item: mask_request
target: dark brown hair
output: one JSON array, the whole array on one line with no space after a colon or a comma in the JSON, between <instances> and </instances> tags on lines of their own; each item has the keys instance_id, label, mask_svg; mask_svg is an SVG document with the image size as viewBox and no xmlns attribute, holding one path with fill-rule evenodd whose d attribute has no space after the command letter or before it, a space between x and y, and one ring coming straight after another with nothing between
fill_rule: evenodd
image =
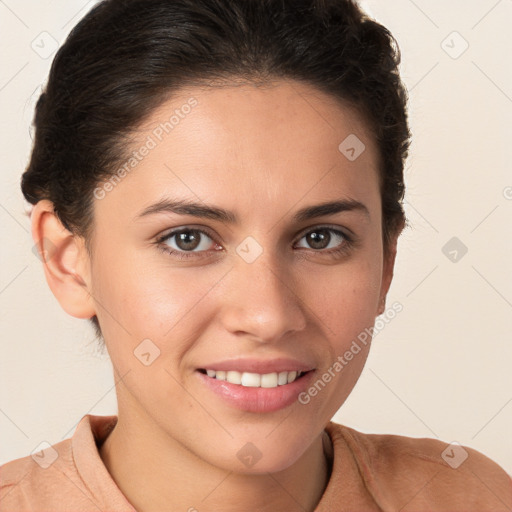
<instances>
[{"instance_id":1,"label":"dark brown hair","mask_svg":"<svg viewBox=\"0 0 512 512\"><path fill-rule=\"evenodd\" d=\"M34 121L35 137L30 161L20 183L24 196L32 205L43 199L50 199L62 224L73 234L83 237L90 252L93 229L93 192L97 184L111 177L126 157L131 133L165 100L188 85L212 86L233 82L264 83L284 78L307 83L357 109L375 138L379 150L384 242L385 251L406 222L402 204L404 193L403 169L410 142L406 108L407 94L399 76L400 51L395 39L385 27L368 17L353 0L104 0L95 6L74 28L55 56L46 86L37 103ZM99 338L103 337L95 315L92 320Z\"/></svg>"}]
</instances>

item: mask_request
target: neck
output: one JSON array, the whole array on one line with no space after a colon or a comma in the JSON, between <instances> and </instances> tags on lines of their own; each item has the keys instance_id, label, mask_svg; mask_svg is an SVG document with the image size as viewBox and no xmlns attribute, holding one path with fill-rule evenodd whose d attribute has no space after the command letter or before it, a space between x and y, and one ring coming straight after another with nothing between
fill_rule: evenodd
<instances>
[{"instance_id":1,"label":"neck","mask_svg":"<svg viewBox=\"0 0 512 512\"><path fill-rule=\"evenodd\" d=\"M112 477L125 496L138 512L154 512L164 510L181 510L185 511L216 510L243 512L256 510L266 512L279 510L296 511L313 511L320 500L329 479L330 468L324 452L325 440L321 434L296 462L286 469L275 473L245 474L225 470L212 465L201 459L163 432L154 432L155 423L150 431L130 422L124 423L120 415L116 426L99 449L100 456Z\"/></svg>"}]
</instances>

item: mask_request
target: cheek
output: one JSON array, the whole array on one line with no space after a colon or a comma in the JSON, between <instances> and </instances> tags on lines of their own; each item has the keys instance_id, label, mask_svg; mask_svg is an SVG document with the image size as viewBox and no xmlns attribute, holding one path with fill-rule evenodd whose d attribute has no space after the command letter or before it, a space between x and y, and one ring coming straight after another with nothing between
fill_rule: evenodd
<instances>
[{"instance_id":1,"label":"cheek","mask_svg":"<svg viewBox=\"0 0 512 512\"><path fill-rule=\"evenodd\" d=\"M376 315L379 302L382 273L382 264L377 251L373 252L369 251L339 266L332 272L318 273L308 286L309 305L314 311L324 329L326 338L330 339L332 348L338 353L343 349L347 342L355 337L363 330L373 324Z\"/></svg>"},{"instance_id":2,"label":"cheek","mask_svg":"<svg viewBox=\"0 0 512 512\"><path fill-rule=\"evenodd\" d=\"M116 261L109 261L106 254L94 270L95 294L98 305L97 309L105 339L109 345L114 357L123 357L129 361L134 349L145 339L152 340L164 356L170 354L175 358L184 353L204 326L206 315L201 313L208 304L208 292L222 276L222 272L217 269L209 270L205 267L172 268L165 265L164 259L154 262L142 261L131 255L120 256L119 252L111 251L110 254L118 254Z\"/></svg>"},{"instance_id":3,"label":"cheek","mask_svg":"<svg viewBox=\"0 0 512 512\"><path fill-rule=\"evenodd\" d=\"M319 415L328 419L335 413L349 395L358 380L367 358L371 342L371 328L374 324L379 301L382 273L382 255L377 243L371 250L361 251L358 256L340 267L336 277L328 282L322 282L322 287L326 292L318 295L321 305L317 307L318 314L329 328L325 328L326 351L322 367L318 373L317 380L307 392L303 403L311 401L310 405Z\"/></svg>"}]
</instances>

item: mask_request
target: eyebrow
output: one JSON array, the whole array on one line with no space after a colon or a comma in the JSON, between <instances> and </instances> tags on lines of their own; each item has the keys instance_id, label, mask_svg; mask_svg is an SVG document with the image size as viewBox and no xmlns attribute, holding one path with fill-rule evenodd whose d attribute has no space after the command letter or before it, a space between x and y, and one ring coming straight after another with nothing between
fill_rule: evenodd
<instances>
[{"instance_id":1,"label":"eyebrow","mask_svg":"<svg viewBox=\"0 0 512 512\"><path fill-rule=\"evenodd\" d=\"M235 213L216 206L203 204L183 199L175 200L164 198L147 207L135 217L135 221L154 214L168 213L172 213L180 215L188 215L200 218L210 219L232 224L238 224L239 220ZM297 222L302 222L319 217L345 212L357 212L361 213L369 219L370 215L368 208L361 202L354 200L336 200L306 207L297 211L292 219Z\"/></svg>"}]
</instances>

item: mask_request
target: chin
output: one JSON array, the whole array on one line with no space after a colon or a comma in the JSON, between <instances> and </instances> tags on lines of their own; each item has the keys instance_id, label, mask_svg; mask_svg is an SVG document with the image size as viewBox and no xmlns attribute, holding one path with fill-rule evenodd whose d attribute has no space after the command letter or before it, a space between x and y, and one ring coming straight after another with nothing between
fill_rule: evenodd
<instances>
[{"instance_id":1,"label":"chin","mask_svg":"<svg viewBox=\"0 0 512 512\"><path fill-rule=\"evenodd\" d=\"M214 465L228 471L233 471L240 474L255 475L270 473L277 473L285 470L297 462L304 454L309 446L304 440L307 437L303 435L297 435L297 439L293 440L288 437L286 443L283 442L283 438L265 439L268 434L266 431L258 440L250 441L246 441L232 440L229 447L226 447L225 452L230 454L230 456L217 458Z\"/></svg>"}]
</instances>

